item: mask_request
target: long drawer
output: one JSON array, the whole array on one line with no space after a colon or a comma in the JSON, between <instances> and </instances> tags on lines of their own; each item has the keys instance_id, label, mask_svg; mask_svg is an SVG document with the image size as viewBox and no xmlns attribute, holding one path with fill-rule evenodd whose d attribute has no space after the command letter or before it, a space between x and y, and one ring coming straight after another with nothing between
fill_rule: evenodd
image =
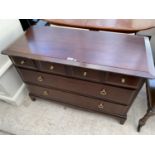
<instances>
[{"instance_id":1,"label":"long drawer","mask_svg":"<svg viewBox=\"0 0 155 155\"><path fill-rule=\"evenodd\" d=\"M110 86L105 84L101 84L80 80L64 77L51 74L47 74L40 72L32 71L23 69L19 69L19 71L24 81L42 86L51 87L72 92L77 93L84 95L101 99L105 99L111 101L120 103L125 105L129 105L134 96L135 92L135 90L133 90L122 88Z\"/></svg>"},{"instance_id":2,"label":"long drawer","mask_svg":"<svg viewBox=\"0 0 155 155\"><path fill-rule=\"evenodd\" d=\"M61 102L67 103L78 106L80 107L89 109L97 111L114 115L121 116L125 115L129 107L121 105L108 102L97 99L87 97L75 94L74 93L64 92L60 90L50 89L37 86L33 85L28 85L28 86L30 93L36 96L37 96L53 100Z\"/></svg>"}]
</instances>

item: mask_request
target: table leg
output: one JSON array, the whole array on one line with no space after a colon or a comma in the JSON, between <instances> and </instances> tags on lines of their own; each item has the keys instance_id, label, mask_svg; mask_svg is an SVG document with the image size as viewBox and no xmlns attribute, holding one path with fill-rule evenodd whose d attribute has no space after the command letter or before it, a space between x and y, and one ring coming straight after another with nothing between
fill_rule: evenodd
<instances>
[{"instance_id":1,"label":"table leg","mask_svg":"<svg viewBox=\"0 0 155 155\"><path fill-rule=\"evenodd\" d=\"M140 132L141 127L145 125L146 121L152 116L155 115L155 111L151 110L153 109L148 108L147 112L144 116L144 117L139 120L139 125L138 123L137 131Z\"/></svg>"}]
</instances>

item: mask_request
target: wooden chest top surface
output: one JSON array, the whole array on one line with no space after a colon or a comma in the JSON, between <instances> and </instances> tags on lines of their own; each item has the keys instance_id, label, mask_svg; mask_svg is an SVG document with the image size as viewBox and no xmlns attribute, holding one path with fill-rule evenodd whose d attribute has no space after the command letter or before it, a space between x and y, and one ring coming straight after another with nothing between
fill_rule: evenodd
<instances>
[{"instance_id":1,"label":"wooden chest top surface","mask_svg":"<svg viewBox=\"0 0 155 155\"><path fill-rule=\"evenodd\" d=\"M64 64L100 70L124 74L136 76L148 78L153 78L155 74L153 60L151 51L149 41L148 39L143 37L124 34L108 32L97 32L93 31L77 30L61 28L41 27L37 27L32 27L22 36L7 49L2 53L4 54L14 56L18 56L35 59L37 60L48 61Z\"/></svg>"}]
</instances>

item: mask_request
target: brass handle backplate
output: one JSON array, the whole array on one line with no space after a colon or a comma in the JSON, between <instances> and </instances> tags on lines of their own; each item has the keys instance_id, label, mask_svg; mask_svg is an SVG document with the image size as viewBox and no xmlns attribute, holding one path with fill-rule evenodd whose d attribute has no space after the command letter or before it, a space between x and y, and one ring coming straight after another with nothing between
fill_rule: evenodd
<instances>
[{"instance_id":1,"label":"brass handle backplate","mask_svg":"<svg viewBox=\"0 0 155 155\"><path fill-rule=\"evenodd\" d=\"M126 82L125 78L122 78L121 81L121 83L125 83Z\"/></svg>"},{"instance_id":2,"label":"brass handle backplate","mask_svg":"<svg viewBox=\"0 0 155 155\"><path fill-rule=\"evenodd\" d=\"M21 65L25 64L25 61L23 59L20 63Z\"/></svg>"},{"instance_id":3,"label":"brass handle backplate","mask_svg":"<svg viewBox=\"0 0 155 155\"><path fill-rule=\"evenodd\" d=\"M44 90L46 91L43 91L43 95L46 96L50 95L49 94L48 91Z\"/></svg>"},{"instance_id":4,"label":"brass handle backplate","mask_svg":"<svg viewBox=\"0 0 155 155\"><path fill-rule=\"evenodd\" d=\"M98 106L99 109L103 109L104 108L104 104L102 103L101 102Z\"/></svg>"},{"instance_id":5,"label":"brass handle backplate","mask_svg":"<svg viewBox=\"0 0 155 155\"><path fill-rule=\"evenodd\" d=\"M43 77L42 76L38 76L37 80L40 82L44 81L43 80Z\"/></svg>"},{"instance_id":6,"label":"brass handle backplate","mask_svg":"<svg viewBox=\"0 0 155 155\"><path fill-rule=\"evenodd\" d=\"M54 66L52 64L50 67L50 70L53 70L54 68Z\"/></svg>"},{"instance_id":7,"label":"brass handle backplate","mask_svg":"<svg viewBox=\"0 0 155 155\"><path fill-rule=\"evenodd\" d=\"M105 89L103 89L100 91L100 95L104 95L103 96L107 95L107 93Z\"/></svg>"},{"instance_id":8,"label":"brass handle backplate","mask_svg":"<svg viewBox=\"0 0 155 155\"><path fill-rule=\"evenodd\" d=\"M87 76L87 72L83 72L83 76L87 77L85 76Z\"/></svg>"}]
</instances>

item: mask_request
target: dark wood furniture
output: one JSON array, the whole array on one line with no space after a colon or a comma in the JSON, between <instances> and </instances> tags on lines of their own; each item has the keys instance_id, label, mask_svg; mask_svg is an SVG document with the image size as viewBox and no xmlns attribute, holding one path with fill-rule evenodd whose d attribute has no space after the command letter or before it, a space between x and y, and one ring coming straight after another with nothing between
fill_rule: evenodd
<instances>
[{"instance_id":1,"label":"dark wood furniture","mask_svg":"<svg viewBox=\"0 0 155 155\"><path fill-rule=\"evenodd\" d=\"M153 18L152 20L148 19L44 19L50 24L51 24L69 27L74 27L86 29L95 30L111 31L115 32L132 33L136 33L136 32L148 29L153 28L155 27L155 21ZM147 94L148 102L148 108L147 112L144 116L144 117L139 120L139 125L138 123L137 131L140 131L141 127L145 124L147 120L150 116L154 115L155 111L154 105L155 103L153 102L154 100L155 93L153 93L155 88L154 81L152 80L148 81L146 85Z\"/></svg>"},{"instance_id":2,"label":"dark wood furniture","mask_svg":"<svg viewBox=\"0 0 155 155\"><path fill-rule=\"evenodd\" d=\"M72 27L80 28L94 30L99 30L110 31L117 32L130 33L134 33L143 30L149 29L155 27L155 20L153 19L43 19L46 21L50 24L59 25L61 26Z\"/></svg>"},{"instance_id":3,"label":"dark wood furniture","mask_svg":"<svg viewBox=\"0 0 155 155\"><path fill-rule=\"evenodd\" d=\"M31 27L26 33L3 52L3 54L9 55L12 61L16 67L23 80L27 85L29 90L31 99L33 100L37 97L53 100L66 103L87 109L92 110L111 115L119 119L121 124L123 124L127 117L127 113L142 86L144 82L147 78L154 78L155 74L152 56L148 38L136 36L106 32L85 31L61 28L41 27Z\"/></svg>"},{"instance_id":4,"label":"dark wood furniture","mask_svg":"<svg viewBox=\"0 0 155 155\"><path fill-rule=\"evenodd\" d=\"M139 124L137 130L138 131L140 131L142 126L144 126L146 122L151 116L155 115L155 80L153 79L151 80L150 78L148 81L147 79L146 86L147 98L147 102L148 108L146 113L143 118L142 117L139 121Z\"/></svg>"}]
</instances>

